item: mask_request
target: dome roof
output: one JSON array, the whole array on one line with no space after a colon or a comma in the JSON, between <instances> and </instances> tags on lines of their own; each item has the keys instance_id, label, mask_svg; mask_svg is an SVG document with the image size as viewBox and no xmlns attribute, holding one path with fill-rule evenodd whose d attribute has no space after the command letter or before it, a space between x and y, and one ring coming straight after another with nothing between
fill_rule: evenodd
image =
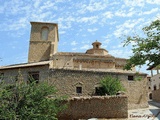
<instances>
[{"instance_id":1,"label":"dome roof","mask_svg":"<svg viewBox=\"0 0 160 120\"><path fill-rule=\"evenodd\" d=\"M99 45L100 47L101 43L96 40L96 41L91 44L94 45Z\"/></svg>"},{"instance_id":2,"label":"dome roof","mask_svg":"<svg viewBox=\"0 0 160 120\"><path fill-rule=\"evenodd\" d=\"M99 55L108 55L108 51L102 48L100 48L101 44L101 43L96 40L96 41L92 43L93 47L93 48L86 51L86 54L90 54Z\"/></svg>"}]
</instances>

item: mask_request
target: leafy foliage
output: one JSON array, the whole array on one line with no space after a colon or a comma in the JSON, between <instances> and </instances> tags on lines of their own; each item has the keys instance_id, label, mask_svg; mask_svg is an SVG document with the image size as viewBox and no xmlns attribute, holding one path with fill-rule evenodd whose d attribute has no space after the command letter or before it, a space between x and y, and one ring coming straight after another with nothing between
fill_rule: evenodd
<instances>
[{"instance_id":1,"label":"leafy foliage","mask_svg":"<svg viewBox=\"0 0 160 120\"><path fill-rule=\"evenodd\" d=\"M151 66L153 65L156 66L160 64L159 58L160 60L160 20L155 20L148 26L147 26L142 29L144 32L146 36L142 37L139 36L139 35L131 37L132 36L127 37L127 41L126 39L124 46L126 46L130 44L132 44L133 50L132 48L133 54L127 62L125 69L130 70L131 70L131 68L137 65L142 65L146 63L147 60L149 62L148 65Z\"/></svg>"},{"instance_id":2,"label":"leafy foliage","mask_svg":"<svg viewBox=\"0 0 160 120\"><path fill-rule=\"evenodd\" d=\"M56 115L66 107L63 104L61 107L62 98L54 96L54 98L50 98L47 96L52 95L54 95L56 92L55 88L51 85L45 82L37 84L34 82L28 84L22 81L16 81L15 84L9 84L1 83L0 86L0 119L18 119L22 120L22 119L26 120L33 119L44 120L48 119L51 120L56 120Z\"/></svg>"},{"instance_id":3,"label":"leafy foliage","mask_svg":"<svg viewBox=\"0 0 160 120\"><path fill-rule=\"evenodd\" d=\"M101 79L100 84L101 86L99 90L100 91L100 95L106 95L104 94L111 95L117 95L115 94L119 91L124 91L124 88L121 82L120 83L120 79L119 81L118 79L111 76L107 76L102 80Z\"/></svg>"}]
</instances>

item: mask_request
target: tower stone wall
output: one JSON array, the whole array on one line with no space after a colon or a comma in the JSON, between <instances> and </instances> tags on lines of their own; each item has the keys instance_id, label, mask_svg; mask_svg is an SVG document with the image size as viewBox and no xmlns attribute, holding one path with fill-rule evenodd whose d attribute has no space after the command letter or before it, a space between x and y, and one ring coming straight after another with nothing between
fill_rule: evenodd
<instances>
[{"instance_id":1,"label":"tower stone wall","mask_svg":"<svg viewBox=\"0 0 160 120\"><path fill-rule=\"evenodd\" d=\"M58 42L59 41L58 36L58 25L54 23L50 23L36 22L31 22L31 30L30 37L29 54L28 61L29 63L34 62L45 61L50 59L52 55L56 53L57 52Z\"/></svg>"}]
</instances>

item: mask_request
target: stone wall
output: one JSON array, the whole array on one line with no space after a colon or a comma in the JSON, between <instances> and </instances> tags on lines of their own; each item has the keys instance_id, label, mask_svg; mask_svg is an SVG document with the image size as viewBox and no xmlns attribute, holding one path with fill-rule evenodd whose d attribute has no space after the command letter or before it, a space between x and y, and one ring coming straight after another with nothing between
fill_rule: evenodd
<instances>
[{"instance_id":1,"label":"stone wall","mask_svg":"<svg viewBox=\"0 0 160 120\"><path fill-rule=\"evenodd\" d=\"M109 96L107 97L81 97L73 98L68 101L68 106L66 110L59 115L59 120L76 120L81 119L98 118L127 118L128 116L128 104L127 97L125 96L117 96L119 97L114 96L110 97Z\"/></svg>"},{"instance_id":2,"label":"stone wall","mask_svg":"<svg viewBox=\"0 0 160 120\"><path fill-rule=\"evenodd\" d=\"M58 28L57 24L51 23L35 22L31 22L32 27L31 28L30 41L29 50L28 61L29 63L33 62L37 62L42 61L49 60L52 55L57 52L58 42ZM47 28L48 30L48 34L46 33L47 38L48 38L47 40L43 40L42 37L42 32L43 28Z\"/></svg>"},{"instance_id":3,"label":"stone wall","mask_svg":"<svg viewBox=\"0 0 160 120\"><path fill-rule=\"evenodd\" d=\"M51 23L36 22L31 22L32 27L31 28L30 41L38 41L42 40L41 35L41 31L43 27L47 27L49 29L48 40L51 41L56 41L57 40L56 36L57 38L56 33L57 35L57 29L59 29L55 27L57 27L57 24Z\"/></svg>"},{"instance_id":4,"label":"stone wall","mask_svg":"<svg viewBox=\"0 0 160 120\"><path fill-rule=\"evenodd\" d=\"M151 90L154 90L156 87L156 89L160 89L160 73L158 74L157 74L151 77Z\"/></svg>"},{"instance_id":5,"label":"stone wall","mask_svg":"<svg viewBox=\"0 0 160 120\"><path fill-rule=\"evenodd\" d=\"M155 101L160 102L160 89L159 89L152 91L152 99Z\"/></svg>"},{"instance_id":6,"label":"stone wall","mask_svg":"<svg viewBox=\"0 0 160 120\"><path fill-rule=\"evenodd\" d=\"M110 55L102 56L86 54L87 53L70 53L64 52L61 52L54 54L52 57L54 65L54 68L58 68L73 69L80 69L78 70L85 69L95 69L112 70L123 70L124 66L126 63L126 59L120 58L116 58ZM133 67L132 70L134 72L136 72L135 67Z\"/></svg>"},{"instance_id":7,"label":"stone wall","mask_svg":"<svg viewBox=\"0 0 160 120\"><path fill-rule=\"evenodd\" d=\"M16 77L20 74L20 75L24 81L27 81L29 77L28 76L29 74L27 73L31 72L35 72L39 71L39 81L41 81L48 80L48 76L49 70L48 71L49 66L48 65L45 65L41 66L36 66L24 67L20 68L8 69L0 70L0 73L4 73L4 81L8 83L11 83L15 81Z\"/></svg>"},{"instance_id":8,"label":"stone wall","mask_svg":"<svg viewBox=\"0 0 160 120\"><path fill-rule=\"evenodd\" d=\"M110 75L119 79L122 83L126 90L126 94L128 97L129 109L148 107L148 101L147 103L148 98L147 93L147 83L146 76L147 75L143 74L138 75L142 77L142 80L140 81L128 81L128 75L134 75L132 76L136 77L136 75L132 73L120 73L104 72L90 71L74 70L56 69L52 69L50 75L50 79L56 87L58 91L58 94L62 95L66 95L70 97L79 96L94 96L95 94L96 87L99 87L100 85L99 83L105 76ZM82 87L82 93L80 94L76 92L76 88L78 87Z\"/></svg>"},{"instance_id":9,"label":"stone wall","mask_svg":"<svg viewBox=\"0 0 160 120\"><path fill-rule=\"evenodd\" d=\"M76 97L83 96L95 96L96 87L100 86L99 82L105 77L108 75L110 75L119 79L122 83L126 90L126 94L128 97L128 105L129 109L148 107L147 84L146 74L142 74L138 75L143 79L140 81L129 81L128 78L129 75L133 75L136 79L136 74L130 73L122 73L118 72L114 73L114 72L91 71L77 70L57 69L49 69L49 68L48 64L44 66L35 66L25 67L21 68L0 70L0 73L4 73L4 79L6 82L10 82L15 79L18 74L18 71L21 71L22 76L24 80L28 80L28 73L30 72L34 72L39 71L39 81L47 80L54 84L58 91L58 93L56 94L63 95L70 97L73 97L78 96ZM77 93L77 88L79 88L79 87L83 88L81 93Z\"/></svg>"},{"instance_id":10,"label":"stone wall","mask_svg":"<svg viewBox=\"0 0 160 120\"><path fill-rule=\"evenodd\" d=\"M29 52L30 50L29 55L29 60L28 58L29 62L31 62L44 61L49 60L50 56L51 48L51 41L37 41L39 42L35 41L30 41L30 47Z\"/></svg>"}]
</instances>

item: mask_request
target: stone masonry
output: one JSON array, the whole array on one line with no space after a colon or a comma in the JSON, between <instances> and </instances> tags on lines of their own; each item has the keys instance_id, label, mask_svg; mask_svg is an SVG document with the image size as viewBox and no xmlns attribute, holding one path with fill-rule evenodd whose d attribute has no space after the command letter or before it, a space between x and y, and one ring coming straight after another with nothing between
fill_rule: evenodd
<instances>
[{"instance_id":1,"label":"stone masonry","mask_svg":"<svg viewBox=\"0 0 160 120\"><path fill-rule=\"evenodd\" d=\"M52 55L57 52L57 47L59 46L57 46L59 38L58 37L58 25L54 23L49 23L35 22L31 22L32 27L31 30L30 41L29 52L28 61L29 63L34 62L44 61L49 60ZM42 34L43 32L43 28L47 28L44 30L48 30L49 31L44 31L44 35ZM43 40L43 36L46 36L46 40Z\"/></svg>"},{"instance_id":2,"label":"stone masonry","mask_svg":"<svg viewBox=\"0 0 160 120\"><path fill-rule=\"evenodd\" d=\"M147 89L146 85L147 85L146 77L145 73L144 75L138 75L142 77L142 80L140 81L128 81L127 79L128 75L132 75L131 74L117 73L109 72L85 71L79 70L74 70L56 69L52 69L50 75L50 81L55 85L58 90L58 94L61 95L65 95L70 97L79 96L95 96L95 88L100 86L99 83L105 76L110 75L117 78L121 81L123 85L126 90L126 94L128 97L128 104L129 109L133 109L139 107L139 108L148 107L147 96ZM81 94L77 94L76 91L76 87L82 87L82 92ZM132 74L135 78L137 77L136 74Z\"/></svg>"},{"instance_id":3,"label":"stone masonry","mask_svg":"<svg viewBox=\"0 0 160 120\"><path fill-rule=\"evenodd\" d=\"M160 102L160 87L159 89L155 90L152 91L152 99L155 101Z\"/></svg>"},{"instance_id":4,"label":"stone masonry","mask_svg":"<svg viewBox=\"0 0 160 120\"><path fill-rule=\"evenodd\" d=\"M68 99L67 109L60 114L59 115L59 120L76 120L81 119L98 118L126 118L128 117L128 113L127 98L126 96L116 96L108 97L110 96L106 96L104 97L81 97L79 98L75 97L69 100Z\"/></svg>"}]
</instances>

